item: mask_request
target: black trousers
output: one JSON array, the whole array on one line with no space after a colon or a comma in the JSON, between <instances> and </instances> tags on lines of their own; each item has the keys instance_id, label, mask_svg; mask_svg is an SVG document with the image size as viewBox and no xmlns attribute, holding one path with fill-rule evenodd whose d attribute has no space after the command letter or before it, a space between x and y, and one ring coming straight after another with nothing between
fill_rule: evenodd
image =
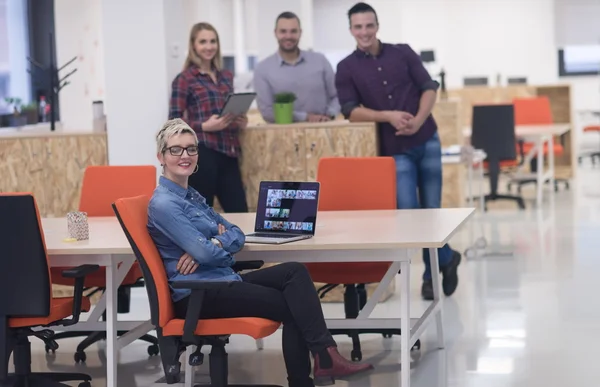
<instances>
[{"instance_id":1,"label":"black trousers","mask_svg":"<svg viewBox=\"0 0 600 387\"><path fill-rule=\"evenodd\" d=\"M207 204L212 207L216 195L224 212L248 212L248 208L245 193L242 182L238 159L199 144L198 171L189 177L189 184L199 192L207 200Z\"/></svg>"},{"instance_id":2,"label":"black trousers","mask_svg":"<svg viewBox=\"0 0 600 387\"><path fill-rule=\"evenodd\" d=\"M243 282L234 282L225 288L206 292L201 310L201 318L220 318L253 317L265 318L283 323L282 348L290 387L314 386L310 377L311 367L309 351L315 354L336 345L326 325L319 299L308 271L302 263L288 262L242 275ZM187 308L188 296L174 304L176 316L184 319Z\"/></svg>"}]
</instances>

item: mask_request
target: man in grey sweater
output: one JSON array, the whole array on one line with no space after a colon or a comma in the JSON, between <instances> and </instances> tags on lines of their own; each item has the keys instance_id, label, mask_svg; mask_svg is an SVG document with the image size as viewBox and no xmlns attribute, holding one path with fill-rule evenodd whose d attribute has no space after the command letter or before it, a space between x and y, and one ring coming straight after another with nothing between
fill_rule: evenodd
<instances>
[{"instance_id":1,"label":"man in grey sweater","mask_svg":"<svg viewBox=\"0 0 600 387\"><path fill-rule=\"evenodd\" d=\"M257 104L263 118L266 122L274 122L273 105L276 93L294 93L296 97L293 117L295 122L317 122L328 121L335 118L340 112L340 107L337 97L334 72L332 66L323 54L310 51L300 50L298 46L301 35L300 19L293 12L284 12L276 18L275 35L279 45L278 51L261 61L257 66L254 72L254 88L257 95Z\"/></svg>"}]
</instances>

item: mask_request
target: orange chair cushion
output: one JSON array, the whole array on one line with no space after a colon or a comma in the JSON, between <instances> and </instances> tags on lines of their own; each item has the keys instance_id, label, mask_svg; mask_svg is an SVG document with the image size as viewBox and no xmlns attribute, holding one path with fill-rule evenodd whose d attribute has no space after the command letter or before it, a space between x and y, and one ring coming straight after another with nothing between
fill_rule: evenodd
<instances>
[{"instance_id":1,"label":"orange chair cushion","mask_svg":"<svg viewBox=\"0 0 600 387\"><path fill-rule=\"evenodd\" d=\"M101 266L99 270L85 277L84 286L85 288L98 287L104 288L106 285L106 268ZM61 285L74 286L75 280L71 278L66 278L62 276L62 272L69 268L65 267L51 267L51 273L52 283ZM139 264L135 262L125 277L121 285L122 286L132 285L138 281L143 275Z\"/></svg>"},{"instance_id":2,"label":"orange chair cushion","mask_svg":"<svg viewBox=\"0 0 600 387\"><path fill-rule=\"evenodd\" d=\"M45 326L68 317L72 315L73 307L73 297L67 297L65 298L53 298L51 302L51 307L49 316L43 317L31 317L9 318L8 323L10 328ZM81 312L87 312L90 310L91 304L89 298L83 296L82 301Z\"/></svg>"},{"instance_id":3,"label":"orange chair cushion","mask_svg":"<svg viewBox=\"0 0 600 387\"><path fill-rule=\"evenodd\" d=\"M363 262L347 264L333 263L307 263L306 266L310 273L312 280L316 282L340 284L375 283L380 282L391 265L391 262Z\"/></svg>"},{"instance_id":4,"label":"orange chair cushion","mask_svg":"<svg viewBox=\"0 0 600 387\"><path fill-rule=\"evenodd\" d=\"M596 131L600 132L600 125L592 125L584 127L583 131L586 132L592 132Z\"/></svg>"},{"instance_id":5,"label":"orange chair cushion","mask_svg":"<svg viewBox=\"0 0 600 387\"><path fill-rule=\"evenodd\" d=\"M218 336L236 334L247 335L256 339L267 337L275 332L279 327L281 323L261 318L255 318L245 317L243 318L234 318L212 319L200 320L197 325L194 334L200 336ZM182 336L184 327L185 319L172 319L163 328L163 336Z\"/></svg>"},{"instance_id":6,"label":"orange chair cushion","mask_svg":"<svg viewBox=\"0 0 600 387\"><path fill-rule=\"evenodd\" d=\"M515 167L519 165L519 164L517 160L504 160L499 163L501 168L504 167ZM489 163L487 162L488 161L484 162L484 167L487 168L488 168Z\"/></svg>"},{"instance_id":7,"label":"orange chair cushion","mask_svg":"<svg viewBox=\"0 0 600 387\"><path fill-rule=\"evenodd\" d=\"M561 155L564 151L564 149L562 145L558 143L554 143L553 146L553 153L556 155ZM527 153L533 149L535 145L530 143L524 143L523 146L523 153ZM547 144L544 144L543 154L547 154L548 152L548 148Z\"/></svg>"}]
</instances>

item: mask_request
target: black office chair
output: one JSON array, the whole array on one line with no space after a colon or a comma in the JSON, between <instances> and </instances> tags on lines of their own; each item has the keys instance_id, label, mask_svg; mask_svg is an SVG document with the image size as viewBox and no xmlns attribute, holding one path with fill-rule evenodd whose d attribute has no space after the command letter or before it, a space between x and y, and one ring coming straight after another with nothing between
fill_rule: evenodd
<instances>
[{"instance_id":1,"label":"black office chair","mask_svg":"<svg viewBox=\"0 0 600 387\"><path fill-rule=\"evenodd\" d=\"M69 386L59 382L70 381L81 381L78 387L90 387L91 376L80 373L52 373L48 372L36 373L31 372L31 345L28 336L35 336L53 348L58 348L58 344L53 339L54 333L51 329L31 330L35 327L66 326L76 324L82 311L88 311L90 307L90 300L82 295L85 276L98 270L98 265L84 265L67 269L63 273L64 277L75 278L74 297L53 299L49 266L41 224L37 207L32 194L25 194L0 194L0 277L0 386L50 387ZM11 353L13 353L14 373L8 375L8 365Z\"/></svg>"},{"instance_id":2,"label":"black office chair","mask_svg":"<svg viewBox=\"0 0 600 387\"><path fill-rule=\"evenodd\" d=\"M497 190L501 164L513 166L518 165L517 159L514 113L514 108L512 104L506 104L504 105L481 105L473 106L471 144L476 149L482 149L487 155L486 161L488 165L488 175L490 183L490 193L485 195L484 199L486 203L484 207L487 211L487 202L499 200L511 200L516 202L520 209L525 209L523 197L504 194L498 194Z\"/></svg>"}]
</instances>

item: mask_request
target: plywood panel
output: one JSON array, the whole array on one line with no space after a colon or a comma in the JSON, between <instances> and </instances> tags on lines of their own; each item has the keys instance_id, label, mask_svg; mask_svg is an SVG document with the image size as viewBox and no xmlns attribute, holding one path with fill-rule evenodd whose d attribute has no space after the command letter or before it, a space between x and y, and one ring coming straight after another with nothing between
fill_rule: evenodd
<instances>
[{"instance_id":1,"label":"plywood panel","mask_svg":"<svg viewBox=\"0 0 600 387\"><path fill-rule=\"evenodd\" d=\"M450 208L463 207L466 199L465 195L466 173L465 166L462 164L443 164L442 183L442 208Z\"/></svg>"},{"instance_id":2,"label":"plywood panel","mask_svg":"<svg viewBox=\"0 0 600 387\"><path fill-rule=\"evenodd\" d=\"M107 165L107 151L106 134L89 134L89 135L26 137L0 138L0 160L2 160L2 168L0 172L0 192L21 191L32 192L36 199L42 217L65 216L67 212L78 209L81 183L85 168L90 165Z\"/></svg>"},{"instance_id":3,"label":"plywood panel","mask_svg":"<svg viewBox=\"0 0 600 387\"><path fill-rule=\"evenodd\" d=\"M306 179L306 164L305 151L304 130L291 127L286 129L276 128L271 129L249 130L243 131L240 138L242 153L240 160L240 167L248 205L250 211L255 211L258 198L259 182L265 180L281 180L302 181Z\"/></svg>"},{"instance_id":4,"label":"plywood panel","mask_svg":"<svg viewBox=\"0 0 600 387\"><path fill-rule=\"evenodd\" d=\"M525 97L534 96L536 92L535 87L524 85L513 85L504 87L470 87L459 89L454 89L448 90L448 97L451 99L459 99L461 102L462 118L465 125L470 125L472 117L472 109L473 105L484 104L511 103L514 98L519 97Z\"/></svg>"},{"instance_id":5,"label":"plywood panel","mask_svg":"<svg viewBox=\"0 0 600 387\"><path fill-rule=\"evenodd\" d=\"M442 147L446 147L457 144L463 144L463 120L460 100L456 99L457 100L441 100L436 103L432 112L432 114L438 126L438 131Z\"/></svg>"},{"instance_id":6,"label":"plywood panel","mask_svg":"<svg viewBox=\"0 0 600 387\"><path fill-rule=\"evenodd\" d=\"M377 137L375 125L371 123L366 123L362 126L323 128L305 129L306 169L306 179L316 181L318 164L319 160L324 157L358 157L377 156Z\"/></svg>"}]
</instances>

